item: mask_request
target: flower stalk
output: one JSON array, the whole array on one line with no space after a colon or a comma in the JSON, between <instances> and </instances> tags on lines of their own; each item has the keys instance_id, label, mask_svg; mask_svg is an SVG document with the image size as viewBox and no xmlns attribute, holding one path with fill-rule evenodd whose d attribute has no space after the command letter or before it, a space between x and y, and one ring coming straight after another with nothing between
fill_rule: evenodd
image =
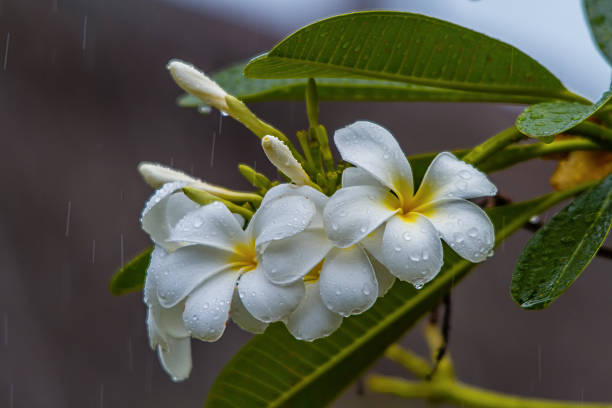
<instances>
[{"instance_id":1,"label":"flower stalk","mask_svg":"<svg viewBox=\"0 0 612 408\"><path fill-rule=\"evenodd\" d=\"M513 126L491 137L481 144L476 146L467 154L461 159L469 164L476 165L483 161L488 157L508 146L527 137L521 133Z\"/></svg>"},{"instance_id":2,"label":"flower stalk","mask_svg":"<svg viewBox=\"0 0 612 408\"><path fill-rule=\"evenodd\" d=\"M245 218L246 220L250 220L253 215L253 212L244 207L237 205L234 203L212 194L210 192L193 187L184 187L182 190L186 196L190 198L193 201L201 205L205 205L210 204L217 201L223 203L231 212L239 214Z\"/></svg>"}]
</instances>

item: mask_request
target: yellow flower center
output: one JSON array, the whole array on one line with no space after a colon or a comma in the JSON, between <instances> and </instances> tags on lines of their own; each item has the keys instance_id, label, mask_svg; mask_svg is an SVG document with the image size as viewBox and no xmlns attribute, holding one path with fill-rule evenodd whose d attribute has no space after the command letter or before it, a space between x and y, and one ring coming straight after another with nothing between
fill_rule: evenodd
<instances>
[{"instance_id":1,"label":"yellow flower center","mask_svg":"<svg viewBox=\"0 0 612 408\"><path fill-rule=\"evenodd\" d=\"M320 275L322 268L324 260L321 260L318 264L309 271L304 277L304 282L307 283L313 283L317 282L320 277Z\"/></svg>"},{"instance_id":2,"label":"yellow flower center","mask_svg":"<svg viewBox=\"0 0 612 408\"><path fill-rule=\"evenodd\" d=\"M238 269L242 272L247 272L253 270L257 268L258 262L256 255L255 246L255 242L254 240L246 244L238 244L234 246L234 252L229 261L230 265Z\"/></svg>"}]
</instances>

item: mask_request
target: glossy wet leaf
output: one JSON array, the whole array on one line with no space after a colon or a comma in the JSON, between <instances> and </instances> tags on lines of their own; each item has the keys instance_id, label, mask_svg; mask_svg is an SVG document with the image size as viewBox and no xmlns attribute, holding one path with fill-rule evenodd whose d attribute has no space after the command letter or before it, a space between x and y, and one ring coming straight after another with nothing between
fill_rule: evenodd
<instances>
[{"instance_id":1,"label":"glossy wet leaf","mask_svg":"<svg viewBox=\"0 0 612 408\"><path fill-rule=\"evenodd\" d=\"M546 307L568 289L594 257L607 236L612 218L612 175L608 175L601 183L591 190L584 193L551 219L546 225L535 233L520 256L512 278L511 293L513 299L524 309L540 309Z\"/></svg>"},{"instance_id":2,"label":"glossy wet leaf","mask_svg":"<svg viewBox=\"0 0 612 408\"><path fill-rule=\"evenodd\" d=\"M340 329L329 337L310 342L295 340L280 323L271 325L264 334L257 336L239 351L222 371L211 389L206 406L210 408L231 407L319 407L328 404L378 358L390 344L395 342L442 298L447 291L469 272L474 265L459 257L447 247L445 251L445 264L439 275L421 290L416 290L410 284L399 282L369 310L362 314L345 319ZM489 214L496 228L496 243L500 242L524 224L530 217L543 211L566 197L568 193L553 193L536 200L492 209Z\"/></svg>"},{"instance_id":3,"label":"glossy wet leaf","mask_svg":"<svg viewBox=\"0 0 612 408\"><path fill-rule=\"evenodd\" d=\"M552 102L546 102L530 106L523 111L518 117L516 121L516 127L525 135L536 138L548 143L554 140L554 136L569 130L594 114L608 102L612 99L612 92L607 90L595 104L587 105L575 102L564 102L560 101Z\"/></svg>"},{"instance_id":4,"label":"glossy wet leaf","mask_svg":"<svg viewBox=\"0 0 612 408\"><path fill-rule=\"evenodd\" d=\"M132 259L113 276L109 284L109 291L115 295L120 295L140 290L143 288L146 275L146 271L149 265L151 253L153 248L148 248Z\"/></svg>"},{"instance_id":5,"label":"glossy wet leaf","mask_svg":"<svg viewBox=\"0 0 612 408\"><path fill-rule=\"evenodd\" d=\"M609 63L612 64L612 1L608 0L584 0L584 4L587 18L590 26L592 35L600 50Z\"/></svg>"},{"instance_id":6,"label":"glossy wet leaf","mask_svg":"<svg viewBox=\"0 0 612 408\"><path fill-rule=\"evenodd\" d=\"M266 54L251 61L245 68L245 75L254 78L303 78L312 77L359 78L380 79L466 91L516 95L539 96L570 100L584 100L566 89L557 78L536 61L516 48L487 36L451 23L417 14L403 12L369 11L336 16L314 23L297 31L278 44Z\"/></svg>"},{"instance_id":7,"label":"glossy wet leaf","mask_svg":"<svg viewBox=\"0 0 612 408\"><path fill-rule=\"evenodd\" d=\"M317 78L317 87L319 100L328 101L436 101L459 102L491 102L532 104L552 99L545 96L517 95L486 92L470 92L390 81L341 78ZM257 79L245 77L242 71L246 63L236 65L212 74L212 78L229 93L245 102L252 102L282 100L303 100L307 79ZM182 107L206 107L205 103L192 95L186 94L178 98L177 104Z\"/></svg>"}]
</instances>

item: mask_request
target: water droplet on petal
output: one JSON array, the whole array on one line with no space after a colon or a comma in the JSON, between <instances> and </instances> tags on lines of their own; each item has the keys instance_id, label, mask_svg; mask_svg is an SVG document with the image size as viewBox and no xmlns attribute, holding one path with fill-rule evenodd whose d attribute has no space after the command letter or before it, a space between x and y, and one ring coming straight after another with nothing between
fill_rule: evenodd
<instances>
[{"instance_id":1,"label":"water droplet on petal","mask_svg":"<svg viewBox=\"0 0 612 408\"><path fill-rule=\"evenodd\" d=\"M404 240L409 241L412 239L411 235L407 232L406 231L403 235Z\"/></svg>"},{"instance_id":2,"label":"water droplet on petal","mask_svg":"<svg viewBox=\"0 0 612 408\"><path fill-rule=\"evenodd\" d=\"M475 238L478 234L478 230L476 228L472 227L473 228L468 229L467 233L469 237Z\"/></svg>"}]
</instances>

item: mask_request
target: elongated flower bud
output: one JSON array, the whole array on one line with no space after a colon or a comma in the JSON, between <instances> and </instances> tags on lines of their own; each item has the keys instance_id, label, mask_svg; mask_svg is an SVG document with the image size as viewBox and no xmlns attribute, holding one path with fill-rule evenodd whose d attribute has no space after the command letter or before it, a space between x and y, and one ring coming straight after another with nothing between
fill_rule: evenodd
<instances>
[{"instance_id":1,"label":"elongated flower bud","mask_svg":"<svg viewBox=\"0 0 612 408\"><path fill-rule=\"evenodd\" d=\"M224 112L228 112L228 106L225 100L227 94L225 90L199 70L193 66L177 59L173 59L168 63L167 68L178 86L190 94L200 99L206 103Z\"/></svg>"},{"instance_id":2,"label":"elongated flower bud","mask_svg":"<svg viewBox=\"0 0 612 408\"><path fill-rule=\"evenodd\" d=\"M267 135L262 138L262 146L266 155L270 161L274 165L297 185L308 185L312 184L311 180L300 164L295 158L288 147L282 141L275 137L270 135Z\"/></svg>"},{"instance_id":3,"label":"elongated flower bud","mask_svg":"<svg viewBox=\"0 0 612 408\"><path fill-rule=\"evenodd\" d=\"M138 166L138 170L141 175L147 184L156 189L169 182L181 181L189 183L196 183L198 180L184 173L161 165L156 163L146 162L141 162Z\"/></svg>"}]
</instances>

